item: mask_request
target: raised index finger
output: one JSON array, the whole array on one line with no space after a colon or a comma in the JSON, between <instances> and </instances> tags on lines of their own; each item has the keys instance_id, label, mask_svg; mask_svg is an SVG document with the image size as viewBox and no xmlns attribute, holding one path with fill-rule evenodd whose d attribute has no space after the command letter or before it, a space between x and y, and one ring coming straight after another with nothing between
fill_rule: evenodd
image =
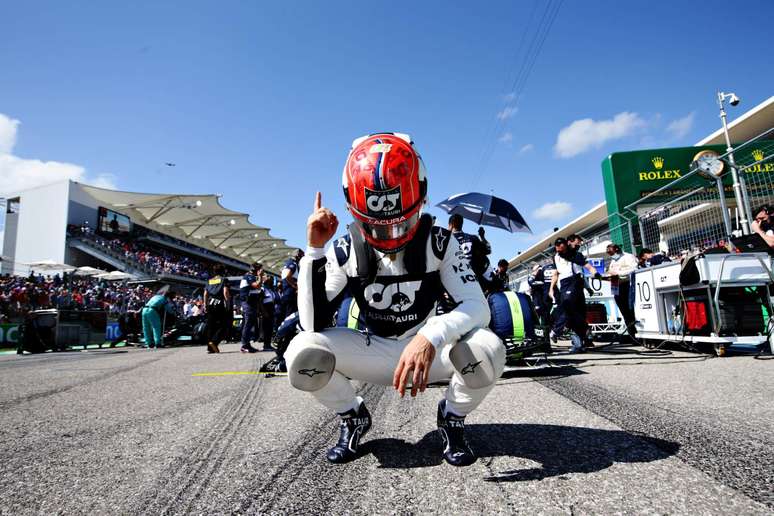
<instances>
[{"instance_id":1,"label":"raised index finger","mask_svg":"<svg viewBox=\"0 0 774 516\"><path fill-rule=\"evenodd\" d=\"M314 210L315 212L320 209L322 205L321 198L321 192L317 190L315 199Z\"/></svg>"}]
</instances>

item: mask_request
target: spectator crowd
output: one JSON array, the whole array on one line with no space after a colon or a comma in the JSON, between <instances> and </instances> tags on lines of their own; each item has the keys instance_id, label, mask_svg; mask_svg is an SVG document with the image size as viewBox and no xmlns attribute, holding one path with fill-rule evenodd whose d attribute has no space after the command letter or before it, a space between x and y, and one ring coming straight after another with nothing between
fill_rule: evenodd
<instances>
[{"instance_id":1,"label":"spectator crowd","mask_svg":"<svg viewBox=\"0 0 774 516\"><path fill-rule=\"evenodd\" d=\"M87 309L104 310L111 316L116 316L131 310L139 310L155 292L144 285L128 285L122 282L110 282L89 277L80 277L66 274L62 276L44 276L33 273L26 277L4 275L0 277L0 320L21 320L28 311L53 308L60 309ZM183 305L196 306L201 304L201 300L180 297L176 300L182 310Z\"/></svg>"},{"instance_id":2,"label":"spectator crowd","mask_svg":"<svg viewBox=\"0 0 774 516\"><path fill-rule=\"evenodd\" d=\"M168 274L193 278L203 280L208 278L212 263L205 260L200 260L179 254L134 240L130 241L117 238L109 239L97 234L87 226L70 226L69 231L70 235L87 239L104 248L120 253L125 258L143 268L148 269L157 274Z\"/></svg>"}]
</instances>

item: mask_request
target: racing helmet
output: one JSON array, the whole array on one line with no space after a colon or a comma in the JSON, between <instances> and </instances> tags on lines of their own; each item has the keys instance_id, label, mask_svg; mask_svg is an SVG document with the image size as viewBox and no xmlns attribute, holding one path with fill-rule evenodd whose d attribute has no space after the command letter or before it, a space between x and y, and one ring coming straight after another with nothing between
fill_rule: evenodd
<instances>
[{"instance_id":1,"label":"racing helmet","mask_svg":"<svg viewBox=\"0 0 774 516\"><path fill-rule=\"evenodd\" d=\"M372 247L386 253L395 253L404 248L416 233L427 191L427 183L424 164L409 135L400 133L377 133L354 139L343 172L343 186L347 207L353 217L357 228Z\"/></svg>"}]
</instances>

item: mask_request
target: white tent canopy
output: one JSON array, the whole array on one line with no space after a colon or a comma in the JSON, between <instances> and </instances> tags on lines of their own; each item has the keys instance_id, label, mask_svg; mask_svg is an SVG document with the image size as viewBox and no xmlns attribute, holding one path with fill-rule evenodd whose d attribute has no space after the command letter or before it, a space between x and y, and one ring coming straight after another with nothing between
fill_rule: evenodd
<instances>
[{"instance_id":1,"label":"white tent canopy","mask_svg":"<svg viewBox=\"0 0 774 516\"><path fill-rule=\"evenodd\" d=\"M95 278L110 281L124 280L133 279L137 278L132 274L116 270L108 273L104 273L94 276Z\"/></svg>"},{"instance_id":2,"label":"white tent canopy","mask_svg":"<svg viewBox=\"0 0 774 516\"><path fill-rule=\"evenodd\" d=\"M74 272L75 275L80 276L93 276L107 273L103 270L89 266L83 266L77 268Z\"/></svg>"},{"instance_id":3,"label":"white tent canopy","mask_svg":"<svg viewBox=\"0 0 774 516\"><path fill-rule=\"evenodd\" d=\"M286 259L295 254L296 248L287 246L285 240L271 236L268 228L250 223L248 214L227 209L220 204L219 195L154 194L118 191L99 188L79 183L79 187L105 207L128 216L132 220L159 232L246 263L261 261L268 270L276 270Z\"/></svg>"}]
</instances>

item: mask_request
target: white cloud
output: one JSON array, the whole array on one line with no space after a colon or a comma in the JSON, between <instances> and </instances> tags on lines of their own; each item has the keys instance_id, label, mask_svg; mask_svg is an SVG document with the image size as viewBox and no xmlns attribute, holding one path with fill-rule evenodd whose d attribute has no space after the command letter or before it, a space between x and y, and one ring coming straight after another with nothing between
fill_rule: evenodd
<instances>
[{"instance_id":1,"label":"white cloud","mask_svg":"<svg viewBox=\"0 0 774 516\"><path fill-rule=\"evenodd\" d=\"M692 112L684 117L674 120L667 125L666 130L674 139L678 140L686 137L691 130L692 130L695 116L695 112Z\"/></svg>"},{"instance_id":2,"label":"white cloud","mask_svg":"<svg viewBox=\"0 0 774 516\"><path fill-rule=\"evenodd\" d=\"M508 143L512 142L513 137L511 132L505 132L499 139L498 137L498 142L503 143Z\"/></svg>"},{"instance_id":3,"label":"white cloud","mask_svg":"<svg viewBox=\"0 0 774 516\"><path fill-rule=\"evenodd\" d=\"M96 176L87 180L88 184L92 185L96 187L107 189L117 189L116 176L112 174L100 174Z\"/></svg>"},{"instance_id":4,"label":"white cloud","mask_svg":"<svg viewBox=\"0 0 774 516\"><path fill-rule=\"evenodd\" d=\"M497 117L498 119L503 120L513 117L518 111L518 108L515 106L506 106L502 111L498 112Z\"/></svg>"},{"instance_id":5,"label":"white cloud","mask_svg":"<svg viewBox=\"0 0 774 516\"><path fill-rule=\"evenodd\" d=\"M20 122L18 120L12 119L0 113L0 154L10 153L15 145L16 141L17 128Z\"/></svg>"},{"instance_id":6,"label":"white cloud","mask_svg":"<svg viewBox=\"0 0 774 516\"><path fill-rule=\"evenodd\" d=\"M593 148L598 148L608 141L625 137L630 135L648 124L636 113L623 112L616 115L611 119L596 121L590 118L573 121L569 126L562 128L559 132L554 149L556 155L561 158L570 158Z\"/></svg>"},{"instance_id":7,"label":"white cloud","mask_svg":"<svg viewBox=\"0 0 774 516\"><path fill-rule=\"evenodd\" d=\"M519 154L524 154L533 150L534 150L534 145L530 143L523 145L519 150Z\"/></svg>"},{"instance_id":8,"label":"white cloud","mask_svg":"<svg viewBox=\"0 0 774 516\"><path fill-rule=\"evenodd\" d=\"M63 162L21 158L12 153L17 139L19 121L8 117L0 112L0 193L14 192L62 180L69 179L87 183L106 188L115 188L114 177L108 174L101 174L94 176L87 175L85 168L79 165Z\"/></svg>"},{"instance_id":9,"label":"white cloud","mask_svg":"<svg viewBox=\"0 0 774 516\"><path fill-rule=\"evenodd\" d=\"M516 97L516 93L514 91L503 96L503 99L508 103L512 102Z\"/></svg>"},{"instance_id":10,"label":"white cloud","mask_svg":"<svg viewBox=\"0 0 774 516\"><path fill-rule=\"evenodd\" d=\"M562 219L568 216L572 213L572 206L570 203L558 201L559 202L552 202L546 203L539 207L538 209L534 210L532 214L534 218L544 220L557 220Z\"/></svg>"}]
</instances>

